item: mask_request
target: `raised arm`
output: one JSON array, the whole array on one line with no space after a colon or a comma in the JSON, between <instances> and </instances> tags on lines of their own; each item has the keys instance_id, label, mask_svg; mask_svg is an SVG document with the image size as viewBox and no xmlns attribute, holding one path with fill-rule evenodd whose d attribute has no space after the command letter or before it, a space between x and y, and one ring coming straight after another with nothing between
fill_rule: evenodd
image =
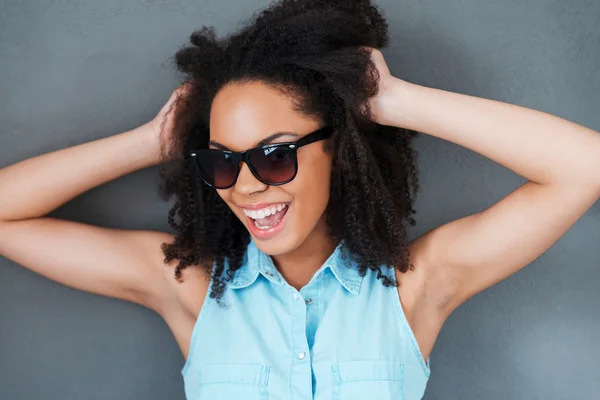
<instances>
[{"instance_id":1,"label":"raised arm","mask_svg":"<svg viewBox=\"0 0 600 400\"><path fill-rule=\"evenodd\" d=\"M467 299L524 268L547 250L600 198L600 133L572 122L544 112L498 101L413 84L391 76L379 50L372 53L382 77L380 95L372 99L376 118L380 124L402 127L425 133L460 145L485 156L527 179L526 183L487 209L448 223L426 233L417 239L413 245L423 249L429 284L427 298L436 300L442 312L442 316L446 316Z\"/></svg>"},{"instance_id":2,"label":"raised arm","mask_svg":"<svg viewBox=\"0 0 600 400\"><path fill-rule=\"evenodd\" d=\"M160 149L157 130L176 94L174 93L155 119L133 130L30 158L0 169L0 255L57 282L82 290L135 302L160 312L173 295L167 277L173 278L172 270L165 268L160 244L172 240L171 234L146 230L132 231L99 227L44 216L87 190L132 172L161 162Z\"/></svg>"}]
</instances>

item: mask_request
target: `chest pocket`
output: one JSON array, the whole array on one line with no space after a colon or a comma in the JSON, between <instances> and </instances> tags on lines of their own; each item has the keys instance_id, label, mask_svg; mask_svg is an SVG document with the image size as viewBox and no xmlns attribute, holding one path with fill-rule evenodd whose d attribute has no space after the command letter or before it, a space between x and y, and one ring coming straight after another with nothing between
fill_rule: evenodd
<instances>
[{"instance_id":1,"label":"chest pocket","mask_svg":"<svg viewBox=\"0 0 600 400\"><path fill-rule=\"evenodd\" d=\"M352 361L342 362L332 365L331 374L332 372L333 390L332 400L359 400L367 399L390 400L404 400L404 364L399 362L379 361Z\"/></svg>"},{"instance_id":2,"label":"chest pocket","mask_svg":"<svg viewBox=\"0 0 600 400\"><path fill-rule=\"evenodd\" d=\"M220 364L216 365L209 365L200 367L200 384L198 398L193 400L230 400L234 399L255 400L268 400L268 392L267 388L270 371L270 367L266 365L256 364Z\"/></svg>"}]
</instances>

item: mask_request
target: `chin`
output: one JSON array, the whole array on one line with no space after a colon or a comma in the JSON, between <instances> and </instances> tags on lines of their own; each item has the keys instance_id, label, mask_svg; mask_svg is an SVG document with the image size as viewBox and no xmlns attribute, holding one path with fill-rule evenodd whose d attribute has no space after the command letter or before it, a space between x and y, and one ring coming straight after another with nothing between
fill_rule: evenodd
<instances>
[{"instance_id":1,"label":"chin","mask_svg":"<svg viewBox=\"0 0 600 400\"><path fill-rule=\"evenodd\" d=\"M252 232L250 233L254 242L261 251L271 256L276 256L288 253L296 249L302 243L299 236L292 227L294 225L288 221L286 228L272 237L266 239L254 236Z\"/></svg>"}]
</instances>

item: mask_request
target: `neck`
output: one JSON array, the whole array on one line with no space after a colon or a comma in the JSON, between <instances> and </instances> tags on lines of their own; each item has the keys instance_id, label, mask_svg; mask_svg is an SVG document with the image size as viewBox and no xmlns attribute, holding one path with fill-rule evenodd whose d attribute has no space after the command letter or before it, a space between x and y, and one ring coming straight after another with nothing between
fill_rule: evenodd
<instances>
[{"instance_id":1,"label":"neck","mask_svg":"<svg viewBox=\"0 0 600 400\"><path fill-rule=\"evenodd\" d=\"M297 248L290 252L272 257L274 263L277 268L285 280L293 287L299 290L308 283L314 274L334 251L338 243L334 243L331 238L322 227L316 227L302 244Z\"/></svg>"}]
</instances>

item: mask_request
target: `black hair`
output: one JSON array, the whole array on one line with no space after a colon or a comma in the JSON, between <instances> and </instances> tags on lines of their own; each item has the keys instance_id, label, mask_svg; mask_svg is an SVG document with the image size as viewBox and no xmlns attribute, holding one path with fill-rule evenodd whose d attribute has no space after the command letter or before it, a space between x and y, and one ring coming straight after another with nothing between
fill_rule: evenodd
<instances>
[{"instance_id":1,"label":"black hair","mask_svg":"<svg viewBox=\"0 0 600 400\"><path fill-rule=\"evenodd\" d=\"M228 83L259 81L278 89L293 99L296 111L314 117L335 128L329 147L334 151L329 202L325 212L330 235L336 241L343 239L346 247L356 259L363 277L368 268L377 272L384 286L396 284L381 271L381 266L393 267L405 273L408 269L409 257L405 220L415 226L413 200L419 188L415 154L410 142L419 133L407 129L377 124L372 119L368 99L377 94L379 75L365 46L380 49L388 44L388 27L380 9L367 0L281 0L256 13L237 31L223 38L218 38L213 27L203 27L190 35L191 43L179 49L175 55L176 64L190 90L185 97L178 98L174 126L168 146L169 161L162 166L160 192L165 200L176 195L176 201L169 213L169 224L177 233L173 243L163 243L165 263L178 259L174 277L180 278L181 270L191 265L200 264L210 272L212 282L210 296L219 300L227 283L240 267L250 238L248 231L217 193L198 179L193 161L186 156L191 149L207 148L209 137L209 117L212 100L220 89ZM208 260L216 262L214 272Z\"/></svg>"}]
</instances>

